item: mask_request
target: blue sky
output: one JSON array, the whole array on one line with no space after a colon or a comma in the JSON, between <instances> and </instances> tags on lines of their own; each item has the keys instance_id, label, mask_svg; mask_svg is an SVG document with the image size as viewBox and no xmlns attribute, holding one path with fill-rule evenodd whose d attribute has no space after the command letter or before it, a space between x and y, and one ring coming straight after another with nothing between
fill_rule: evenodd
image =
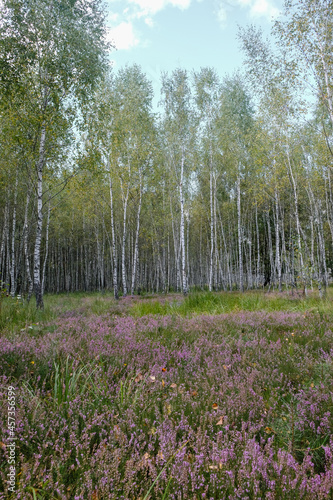
<instances>
[{"instance_id":1,"label":"blue sky","mask_svg":"<svg viewBox=\"0 0 333 500\"><path fill-rule=\"evenodd\" d=\"M154 87L156 104L159 97L161 71L171 72L174 68L181 67L190 70L208 66L214 67L221 77L241 68L243 56L237 38L238 27L254 24L259 26L269 35L272 19L278 16L283 4L283 0L231 0L227 1L215 0L107 0L108 13L108 38L116 44L118 50L111 53L111 58L114 62L114 69L133 63L139 64L152 82Z\"/></svg>"}]
</instances>

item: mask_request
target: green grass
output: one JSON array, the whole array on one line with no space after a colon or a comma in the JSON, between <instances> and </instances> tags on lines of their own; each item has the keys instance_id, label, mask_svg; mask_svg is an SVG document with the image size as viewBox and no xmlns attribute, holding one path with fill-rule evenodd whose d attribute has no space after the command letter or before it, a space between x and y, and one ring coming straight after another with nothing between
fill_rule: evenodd
<instances>
[{"instance_id":1,"label":"green grass","mask_svg":"<svg viewBox=\"0 0 333 500\"><path fill-rule=\"evenodd\" d=\"M224 292L194 291L184 298L180 294L158 295L144 297L145 300L134 301L129 309L129 314L138 317L149 315L170 315L191 316L197 314L221 314L240 311L288 311L303 312L308 311L325 314L330 312L333 295L333 289L329 288L326 299L320 299L316 292L310 292L308 297L275 292L267 293L260 291L248 291L243 294L236 292ZM60 316L70 311L83 316L113 314L121 314L129 307L115 300L111 292L101 294L97 292L91 293L76 292L69 294L45 294L44 299L44 311L37 310L34 297L29 303L20 299L8 297L3 297L0 303L0 332L13 333L24 329L29 330L31 334L41 333L42 325L50 323Z\"/></svg>"},{"instance_id":2,"label":"green grass","mask_svg":"<svg viewBox=\"0 0 333 500\"><path fill-rule=\"evenodd\" d=\"M285 292L280 294L275 292L267 293L255 291L248 291L243 294L236 292L200 292L196 291L192 292L182 300L165 301L163 304L157 299L149 301L138 302L133 305L130 312L133 315L139 317L151 314L160 315L179 314L177 315L186 316L196 314L208 314L213 315L241 311L289 311L302 312L309 311L323 313L330 312L333 295L332 290L329 290L326 299L320 299L316 292L310 293L308 297L304 297L300 295L290 295Z\"/></svg>"},{"instance_id":3,"label":"green grass","mask_svg":"<svg viewBox=\"0 0 333 500\"><path fill-rule=\"evenodd\" d=\"M135 316L140 317L151 314L160 315L166 315L172 313L172 305L168 302L162 303L155 299L155 300L139 302L133 304L131 308L131 313Z\"/></svg>"},{"instance_id":4,"label":"green grass","mask_svg":"<svg viewBox=\"0 0 333 500\"><path fill-rule=\"evenodd\" d=\"M119 307L111 293L106 293L102 294L97 292L89 293L76 292L69 294L44 294L44 311L37 310L35 300L33 297L29 303L25 300L4 296L0 302L0 332L13 333L22 329L30 330L32 334L41 330L41 326L51 322L61 315L69 311L72 311L83 316L96 315L101 315L109 313L118 314Z\"/></svg>"}]
</instances>

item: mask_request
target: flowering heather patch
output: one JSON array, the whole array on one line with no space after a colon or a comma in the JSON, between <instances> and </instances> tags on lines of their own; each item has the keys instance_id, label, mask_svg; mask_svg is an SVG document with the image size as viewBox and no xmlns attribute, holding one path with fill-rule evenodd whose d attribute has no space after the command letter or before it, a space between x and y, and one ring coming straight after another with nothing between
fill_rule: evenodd
<instances>
[{"instance_id":1,"label":"flowering heather patch","mask_svg":"<svg viewBox=\"0 0 333 500\"><path fill-rule=\"evenodd\" d=\"M327 316L294 312L237 312L219 315L204 315L185 318L175 315L134 317L126 313L122 303L122 315L116 315L114 306L111 313L87 316L68 313L58 320L53 331L27 332L0 338L1 402L1 443L0 498L27 499L31 498L82 499L246 499L333 499L333 440L331 436L333 425L333 319ZM17 486L14 496L7 495L6 400L6 385L15 385L17 393Z\"/></svg>"}]
</instances>

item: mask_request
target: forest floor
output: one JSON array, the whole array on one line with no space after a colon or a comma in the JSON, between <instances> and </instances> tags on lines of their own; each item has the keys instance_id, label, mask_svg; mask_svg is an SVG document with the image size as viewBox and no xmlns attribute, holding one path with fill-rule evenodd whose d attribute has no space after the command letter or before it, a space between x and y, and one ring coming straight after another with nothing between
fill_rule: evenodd
<instances>
[{"instance_id":1,"label":"forest floor","mask_svg":"<svg viewBox=\"0 0 333 500\"><path fill-rule=\"evenodd\" d=\"M45 312L36 312L33 304L28 305L18 299L4 298L0 303L0 498L23 499L155 500L208 499L333 499L333 289L325 300L320 300L315 291L306 298L297 293L191 293L185 298L179 294L126 297L116 302L110 294L78 294L45 296ZM9 465L14 456L16 485L9 491ZM15 426L10 424L8 403L15 418ZM10 447L12 431L15 435L15 447Z\"/></svg>"}]
</instances>

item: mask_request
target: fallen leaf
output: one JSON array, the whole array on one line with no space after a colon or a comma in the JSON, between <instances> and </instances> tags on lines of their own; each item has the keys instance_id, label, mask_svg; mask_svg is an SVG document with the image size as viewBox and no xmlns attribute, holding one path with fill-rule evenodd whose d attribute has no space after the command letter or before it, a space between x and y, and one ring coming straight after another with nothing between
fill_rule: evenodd
<instances>
[{"instance_id":1,"label":"fallen leaf","mask_svg":"<svg viewBox=\"0 0 333 500\"><path fill-rule=\"evenodd\" d=\"M156 377L152 375L149 377L152 382L155 382L156 378Z\"/></svg>"},{"instance_id":2,"label":"fallen leaf","mask_svg":"<svg viewBox=\"0 0 333 500\"><path fill-rule=\"evenodd\" d=\"M162 385L164 388L165 384L165 383L163 379L162 380Z\"/></svg>"},{"instance_id":3,"label":"fallen leaf","mask_svg":"<svg viewBox=\"0 0 333 500\"><path fill-rule=\"evenodd\" d=\"M214 410L218 409L218 404L214 403L212 406L212 407Z\"/></svg>"},{"instance_id":4,"label":"fallen leaf","mask_svg":"<svg viewBox=\"0 0 333 500\"><path fill-rule=\"evenodd\" d=\"M169 386L172 388L177 388L177 384L173 383Z\"/></svg>"},{"instance_id":5,"label":"fallen leaf","mask_svg":"<svg viewBox=\"0 0 333 500\"><path fill-rule=\"evenodd\" d=\"M2 450L6 450L6 446L5 443L1 442L0 443L0 447Z\"/></svg>"},{"instance_id":6,"label":"fallen leaf","mask_svg":"<svg viewBox=\"0 0 333 500\"><path fill-rule=\"evenodd\" d=\"M197 392L195 391L193 391L192 394L193 397L197 396Z\"/></svg>"},{"instance_id":7,"label":"fallen leaf","mask_svg":"<svg viewBox=\"0 0 333 500\"><path fill-rule=\"evenodd\" d=\"M164 455L163 455L162 451L159 451L157 455L159 457L157 458L164 459Z\"/></svg>"},{"instance_id":8,"label":"fallen leaf","mask_svg":"<svg viewBox=\"0 0 333 500\"><path fill-rule=\"evenodd\" d=\"M272 430L270 427L266 427L265 430L266 433L269 434L273 431Z\"/></svg>"},{"instance_id":9,"label":"fallen leaf","mask_svg":"<svg viewBox=\"0 0 333 500\"><path fill-rule=\"evenodd\" d=\"M151 457L150 456L148 452L146 452L143 457L145 460L149 460L147 459Z\"/></svg>"},{"instance_id":10,"label":"fallen leaf","mask_svg":"<svg viewBox=\"0 0 333 500\"><path fill-rule=\"evenodd\" d=\"M216 424L217 425L223 425L224 419L226 417L223 416L222 415Z\"/></svg>"},{"instance_id":11,"label":"fallen leaf","mask_svg":"<svg viewBox=\"0 0 333 500\"><path fill-rule=\"evenodd\" d=\"M166 368L162 368L162 371L165 372L168 370Z\"/></svg>"},{"instance_id":12,"label":"fallen leaf","mask_svg":"<svg viewBox=\"0 0 333 500\"><path fill-rule=\"evenodd\" d=\"M140 373L136 376L135 381L136 383L140 382L143 378L142 374Z\"/></svg>"},{"instance_id":13,"label":"fallen leaf","mask_svg":"<svg viewBox=\"0 0 333 500\"><path fill-rule=\"evenodd\" d=\"M210 464L209 469L214 470L218 470L218 466L212 465L211 466Z\"/></svg>"},{"instance_id":14,"label":"fallen leaf","mask_svg":"<svg viewBox=\"0 0 333 500\"><path fill-rule=\"evenodd\" d=\"M314 383L312 382L310 385L311 389L312 388L314 387Z\"/></svg>"}]
</instances>

